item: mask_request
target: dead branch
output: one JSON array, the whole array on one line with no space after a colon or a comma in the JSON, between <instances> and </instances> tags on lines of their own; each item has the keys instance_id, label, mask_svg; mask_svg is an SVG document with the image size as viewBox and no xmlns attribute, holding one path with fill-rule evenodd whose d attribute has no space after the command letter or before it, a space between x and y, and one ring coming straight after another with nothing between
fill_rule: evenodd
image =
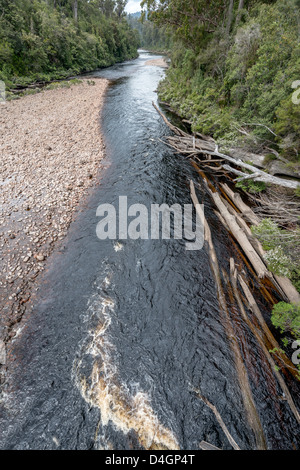
<instances>
[{"instance_id":1,"label":"dead branch","mask_svg":"<svg viewBox=\"0 0 300 470\"><path fill-rule=\"evenodd\" d=\"M250 194L250 198L257 204L254 210L257 215L263 217L270 217L280 225L289 224L297 224L300 219L300 207L299 200L296 200L295 196L286 194L281 192L279 193L271 189L268 189L267 193L261 193L254 196Z\"/></svg>"},{"instance_id":2,"label":"dead branch","mask_svg":"<svg viewBox=\"0 0 300 470\"><path fill-rule=\"evenodd\" d=\"M238 209L241 213L241 216L246 218L250 223L254 225L258 225L260 223L260 219L259 218L248 205L244 203L239 193L236 193L232 190L231 190L227 184L221 184L221 186L227 195Z\"/></svg>"},{"instance_id":3,"label":"dead branch","mask_svg":"<svg viewBox=\"0 0 300 470\"><path fill-rule=\"evenodd\" d=\"M166 117L153 102L152 104L168 126L177 136L169 136L166 138L169 144L177 151L184 154L188 154L195 153L195 149L201 153L225 159L234 165L245 169L253 173L258 173L255 177L253 175L253 180L281 186L293 189L300 187L300 183L293 180L288 180L270 175L254 166L244 162L241 158L236 159L218 151L218 145L213 141L207 139L197 138L188 134L170 123ZM242 178L248 177L248 173L243 172L237 173L238 170L229 166L224 165L224 169L244 177Z\"/></svg>"},{"instance_id":4,"label":"dead branch","mask_svg":"<svg viewBox=\"0 0 300 470\"><path fill-rule=\"evenodd\" d=\"M218 209L230 230L233 235L236 239L246 255L257 274L259 278L270 277L270 274L265 264L255 250L249 241L247 236L242 228L238 224L235 219L234 215L230 214L226 206L218 193L212 191L207 187L208 191L215 203Z\"/></svg>"},{"instance_id":5,"label":"dead branch","mask_svg":"<svg viewBox=\"0 0 300 470\"><path fill-rule=\"evenodd\" d=\"M202 450L209 450L218 451L223 450L205 441L201 441L199 445L199 446L201 449Z\"/></svg>"},{"instance_id":6,"label":"dead branch","mask_svg":"<svg viewBox=\"0 0 300 470\"><path fill-rule=\"evenodd\" d=\"M249 242L262 260L264 260L265 252L259 240L254 237L250 229L244 222L241 216L242 214L247 215L248 219L255 225L259 224L259 220L252 210L244 203L239 195L231 190L226 184L222 184L221 186L227 195L238 208L241 212L241 215L234 211L233 207L219 196L218 197L225 206L232 217L234 217L238 225L244 232ZM299 294L289 279L278 275L274 275L268 271L267 276L273 283L285 301L296 303L300 303L300 296ZM226 228L232 230L223 214L220 220ZM248 252L244 250L246 247L241 245L253 267L254 267L249 257ZM219 205L220 214L222 206ZM213 194L210 189L209 192Z\"/></svg>"},{"instance_id":7,"label":"dead branch","mask_svg":"<svg viewBox=\"0 0 300 470\"><path fill-rule=\"evenodd\" d=\"M194 182L190 180L190 187L191 197L197 212L202 220L204 220L205 240L207 241L209 250L210 262L215 279L220 307L221 319L228 337L234 357L236 370L241 389L242 396L248 422L254 433L258 449L266 449L266 444L263 430L253 397L246 368L243 361L237 340L235 336L227 306L225 294L223 289L218 261L215 249L213 243L210 228L202 210L195 192Z\"/></svg>"},{"instance_id":8,"label":"dead branch","mask_svg":"<svg viewBox=\"0 0 300 470\"><path fill-rule=\"evenodd\" d=\"M270 133L277 137L277 134L273 131L267 126L263 124L259 123L241 123L248 126L258 126L266 128Z\"/></svg>"},{"instance_id":9,"label":"dead branch","mask_svg":"<svg viewBox=\"0 0 300 470\"><path fill-rule=\"evenodd\" d=\"M240 178L237 178L233 181L236 182L240 182L245 180L256 179L259 175L259 173L255 172L257 173L250 174L252 175L247 175Z\"/></svg>"},{"instance_id":10,"label":"dead branch","mask_svg":"<svg viewBox=\"0 0 300 470\"><path fill-rule=\"evenodd\" d=\"M300 422L300 416L298 411L291 396L287 386L281 375L277 369L275 363L261 337L250 320L247 315L237 287L237 272L233 258L230 258L230 274L231 282L234 294L244 321L245 321L255 337L257 341L260 345L270 365L271 369L275 375L280 385L292 411L298 422ZM286 361L284 361L284 365L287 366ZM291 370L289 365L287 369ZM281 361L282 359L281 355L280 357ZM251 308L251 305L248 306ZM239 277L240 280L240 274ZM264 330L265 333L265 327Z\"/></svg>"},{"instance_id":11,"label":"dead branch","mask_svg":"<svg viewBox=\"0 0 300 470\"><path fill-rule=\"evenodd\" d=\"M202 395L198 389L192 388L193 391L199 399L205 403L213 412L216 418L227 438L230 443L235 450L241 450L240 448L228 430L220 414L215 406L209 402L209 400Z\"/></svg>"}]
</instances>

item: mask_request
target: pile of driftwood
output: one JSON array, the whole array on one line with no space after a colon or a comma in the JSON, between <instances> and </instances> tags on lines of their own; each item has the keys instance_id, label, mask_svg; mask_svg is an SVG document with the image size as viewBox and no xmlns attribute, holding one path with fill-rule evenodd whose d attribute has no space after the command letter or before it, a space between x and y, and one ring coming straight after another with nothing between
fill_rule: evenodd
<instances>
[{"instance_id":1,"label":"pile of driftwood","mask_svg":"<svg viewBox=\"0 0 300 470\"><path fill-rule=\"evenodd\" d=\"M263 429L255 403L249 380L247 369L244 363L238 340L235 333L232 317L227 306L224 285L231 298L235 300L242 319L248 327L260 348L265 359L265 363L268 367L270 376L274 375L283 393L284 398L287 402L298 423L300 423L300 415L287 386L279 370L284 369L290 372L294 377L298 378L298 371L294 365L281 349L266 323L258 305L244 277L243 271L239 270L233 258L229 259L230 269L230 277L225 270L220 270L218 260L214 246L210 228L197 198L193 181L190 184L191 198L200 217L204 222L205 241L207 241L211 267L216 283L220 309L220 317L229 341L232 350L248 423L254 434L257 449L266 449L267 447ZM251 240L251 232L247 234L246 223L234 211L217 192L214 193L208 188L218 208L222 213L220 219L236 238L259 277L267 276L272 278L272 274L268 272L262 258L263 251L258 241ZM300 297L288 279L280 278L276 276L273 280L287 301L300 302ZM224 185L225 189L230 196L233 203L244 204L239 197ZM256 216L247 205L244 212L255 223ZM252 312L255 322L248 316L247 311ZM270 352L271 347L276 352L273 358ZM205 401L201 395L198 397Z\"/></svg>"},{"instance_id":2,"label":"pile of driftwood","mask_svg":"<svg viewBox=\"0 0 300 470\"><path fill-rule=\"evenodd\" d=\"M278 290L284 300L288 302L300 302L300 296L292 284L289 279L274 275L270 273L264 260L265 253L260 243L252 234L249 225L258 225L261 220L257 214L246 204L243 201L240 195L231 190L227 184L220 184L220 191L216 191L212 185L210 185L206 176L202 171L203 165L199 166L194 162L192 163L202 176L208 192L218 210L216 213L219 219L224 226L235 238L245 254L253 269L259 279L268 278ZM168 126L177 136L166 136L167 144L182 154L188 154L188 157L199 154L211 156L212 152L209 150L216 144L212 138L203 136L201 140L190 135L170 123L170 122L153 102L153 105L157 110ZM263 172L255 168L255 174L263 173L265 178L270 178L269 182L279 180L284 185L293 185L297 182L274 177ZM235 165L239 163L239 161L227 156L223 156L227 159L233 160ZM214 151L214 156L219 157L224 155ZM242 162L241 166L252 168L253 167ZM188 148L192 140L193 152ZM172 144L176 138L178 145ZM216 162L210 159L206 161L211 163ZM226 169L228 165L221 165L221 167ZM249 173L245 177L249 177Z\"/></svg>"},{"instance_id":3,"label":"pile of driftwood","mask_svg":"<svg viewBox=\"0 0 300 470\"><path fill-rule=\"evenodd\" d=\"M296 224L300 221L300 211L299 198L292 194L287 194L284 190L284 192L279 191L269 187L267 193L259 193L255 195L248 194L249 196L255 204L255 211L261 218L271 218L280 226L284 226Z\"/></svg>"},{"instance_id":4,"label":"pile of driftwood","mask_svg":"<svg viewBox=\"0 0 300 470\"><path fill-rule=\"evenodd\" d=\"M252 179L254 181L262 182L292 189L297 189L300 185L298 181L280 178L269 174L246 162L239 158L234 158L219 151L217 143L211 138L198 133L194 137L171 124L155 104L156 103L152 103L155 108L175 135L166 137L166 143L177 152L192 158L196 158L200 155L206 157L205 164L210 166L212 170L222 171L232 173L238 176L237 180L240 181ZM210 165L213 163L218 163L218 166ZM240 170L234 167L242 168L244 171ZM211 158L215 157L217 160Z\"/></svg>"},{"instance_id":5,"label":"pile of driftwood","mask_svg":"<svg viewBox=\"0 0 300 470\"><path fill-rule=\"evenodd\" d=\"M190 188L191 198L200 217L204 224L205 240L207 244L211 267L216 284L220 308L220 317L231 347L249 426L254 433L257 449L267 449L266 440L251 388L247 370L235 332L234 325L235 320L227 305L229 295L231 303L234 302L241 317L256 340L270 378L275 377L284 397L296 419L300 424L300 415L295 404L280 370L291 373L293 377L298 378L298 370L282 350L273 335L265 321L245 276L245 271L232 257L228 261L228 274L225 270L220 269L210 228L196 194L194 182L190 181ZM215 212L222 224L236 241L243 253L242 257L247 267L260 286L261 291L265 298L272 306L276 301L265 286L265 282L274 286L284 301L296 303L300 303L300 296L289 279L274 275L269 271L264 259L265 253L259 241L253 236L249 226L259 224L261 219L242 199L240 195L231 190L227 184L220 184L217 191L203 171L203 159L199 167L194 159L193 165L202 177L207 191L216 206ZM221 168L234 173L239 171L221 162L225 160L230 161L235 166L239 166L252 171L252 178L258 181L270 182L291 188L296 188L295 182L273 177L243 162L219 153L214 141L201 135L197 138L189 135L180 129L172 125L158 108L154 105L170 129L174 132L175 136L167 136L166 143L181 154L196 158L198 154L205 155L210 163L216 163L210 157L218 157L217 162ZM216 408L197 390L193 390L204 403L211 408L224 432L234 449L239 450L239 447L230 434ZM201 442L200 447L206 450L214 448L209 443ZM249 173L243 174L243 178L249 178ZM273 349L273 355L269 352Z\"/></svg>"}]
</instances>

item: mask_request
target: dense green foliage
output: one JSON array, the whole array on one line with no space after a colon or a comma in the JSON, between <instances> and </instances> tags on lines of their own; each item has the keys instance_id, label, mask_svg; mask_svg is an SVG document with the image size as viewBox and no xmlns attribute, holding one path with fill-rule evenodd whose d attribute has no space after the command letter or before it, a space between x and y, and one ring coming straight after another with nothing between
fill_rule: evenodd
<instances>
[{"instance_id":1,"label":"dense green foliage","mask_svg":"<svg viewBox=\"0 0 300 470\"><path fill-rule=\"evenodd\" d=\"M279 302L278 304L274 305L272 312L272 316L271 318L273 325L281 330L281 332L288 332L292 333L295 337L300 338L300 305L291 304L283 302Z\"/></svg>"},{"instance_id":2,"label":"dense green foliage","mask_svg":"<svg viewBox=\"0 0 300 470\"><path fill-rule=\"evenodd\" d=\"M124 9L126 1L120 0L0 0L0 78L10 86L40 79L60 78L110 65L117 62L137 56L138 38L125 19Z\"/></svg>"},{"instance_id":3,"label":"dense green foliage","mask_svg":"<svg viewBox=\"0 0 300 470\"><path fill-rule=\"evenodd\" d=\"M140 46L145 49L152 51L161 51L163 52L171 50L173 44L172 39L172 35L168 31L167 26L158 26L154 23L150 21L145 18L142 18L140 13L128 15L127 20L132 29L136 30L139 35Z\"/></svg>"},{"instance_id":4,"label":"dense green foliage","mask_svg":"<svg viewBox=\"0 0 300 470\"><path fill-rule=\"evenodd\" d=\"M279 329L281 333L286 333L292 336L292 340L295 337L297 346L298 346L300 346L300 305L283 302L280 302L273 306L271 317L272 324ZM289 338L285 336L282 340L284 347L287 347L290 342ZM299 370L298 376L299 381L300 379L300 364L295 363ZM277 349L275 349L269 352L273 353L277 353ZM295 344L294 340L292 344ZM296 346L293 346L294 349Z\"/></svg>"},{"instance_id":5,"label":"dense green foliage","mask_svg":"<svg viewBox=\"0 0 300 470\"><path fill-rule=\"evenodd\" d=\"M275 274L287 277L291 280L295 287L300 293L300 229L288 230L280 228L275 222L267 218L262 221L258 226L251 226L252 233L261 241L264 250L266 250L266 261L270 270Z\"/></svg>"},{"instance_id":6,"label":"dense green foliage","mask_svg":"<svg viewBox=\"0 0 300 470\"><path fill-rule=\"evenodd\" d=\"M163 101L168 101L177 112L191 121L193 130L212 135L225 144L231 142L246 145L253 150L273 146L293 162L300 162L300 102L299 98L300 76L300 29L299 0L218 0L214 1L194 0L162 0L158 2L144 0L144 4L152 11L151 19L159 25L169 25L177 41L172 54L172 65L160 87L160 96Z\"/></svg>"}]
</instances>

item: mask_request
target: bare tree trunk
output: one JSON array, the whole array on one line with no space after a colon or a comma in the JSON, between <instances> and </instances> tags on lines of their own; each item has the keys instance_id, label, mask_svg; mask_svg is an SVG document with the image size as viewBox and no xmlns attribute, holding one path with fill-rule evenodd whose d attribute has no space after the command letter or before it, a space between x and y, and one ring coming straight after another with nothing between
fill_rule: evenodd
<instances>
[{"instance_id":1,"label":"bare tree trunk","mask_svg":"<svg viewBox=\"0 0 300 470\"><path fill-rule=\"evenodd\" d=\"M238 11L239 13L244 7L244 0L240 0L239 2Z\"/></svg>"},{"instance_id":2,"label":"bare tree trunk","mask_svg":"<svg viewBox=\"0 0 300 470\"><path fill-rule=\"evenodd\" d=\"M234 0L230 0L228 11L227 20L226 33L228 37L229 35L233 19L233 14Z\"/></svg>"},{"instance_id":3,"label":"bare tree trunk","mask_svg":"<svg viewBox=\"0 0 300 470\"><path fill-rule=\"evenodd\" d=\"M238 25L241 19L241 11L244 7L244 0L239 0L239 3L237 15L235 25L236 26Z\"/></svg>"},{"instance_id":4,"label":"bare tree trunk","mask_svg":"<svg viewBox=\"0 0 300 470\"><path fill-rule=\"evenodd\" d=\"M77 22L78 18L78 0L74 0L73 7L74 20Z\"/></svg>"}]
</instances>

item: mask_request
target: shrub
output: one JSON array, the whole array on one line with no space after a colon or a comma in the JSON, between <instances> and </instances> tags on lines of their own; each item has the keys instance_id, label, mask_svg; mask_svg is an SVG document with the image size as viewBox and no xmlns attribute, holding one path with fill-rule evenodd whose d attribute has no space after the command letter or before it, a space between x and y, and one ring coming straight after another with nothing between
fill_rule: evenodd
<instances>
[{"instance_id":1,"label":"shrub","mask_svg":"<svg viewBox=\"0 0 300 470\"><path fill-rule=\"evenodd\" d=\"M272 312L271 318L272 324L282 332L290 332L294 337L300 338L300 305L293 304L282 302L277 303L279 304L274 305Z\"/></svg>"},{"instance_id":2,"label":"shrub","mask_svg":"<svg viewBox=\"0 0 300 470\"><path fill-rule=\"evenodd\" d=\"M249 180L245 180L236 183L236 187L241 189L245 191L246 192L252 193L252 194L261 192L265 190L266 190L267 186L266 183L257 181Z\"/></svg>"},{"instance_id":3,"label":"shrub","mask_svg":"<svg viewBox=\"0 0 300 470\"><path fill-rule=\"evenodd\" d=\"M269 269L276 274L288 277L299 292L300 292L300 263L299 259L300 243L300 232L299 228L292 230L287 230L279 228L277 224L269 218L265 218L258 226L252 226L251 230L254 236L256 236L262 244L263 248L266 252L265 258Z\"/></svg>"}]
</instances>

